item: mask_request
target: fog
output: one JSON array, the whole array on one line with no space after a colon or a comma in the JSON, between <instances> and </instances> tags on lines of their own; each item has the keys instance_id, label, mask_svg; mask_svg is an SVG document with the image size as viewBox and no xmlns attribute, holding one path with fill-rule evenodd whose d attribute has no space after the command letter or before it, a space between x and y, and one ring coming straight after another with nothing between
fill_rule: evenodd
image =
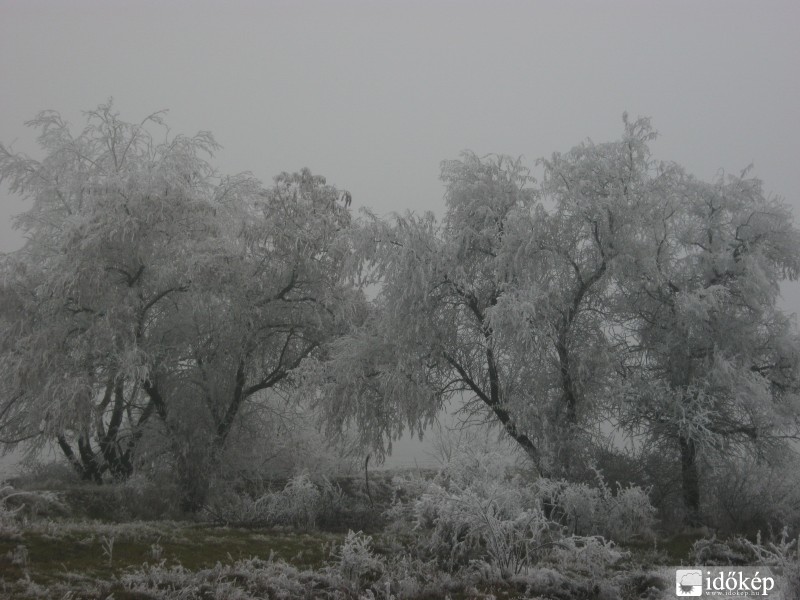
<instances>
[{"instance_id":1,"label":"fog","mask_svg":"<svg viewBox=\"0 0 800 600\"><path fill-rule=\"evenodd\" d=\"M221 172L251 171L262 180L306 166L352 193L354 208L368 207L380 214L406 210L444 212L438 164L464 150L522 156L530 163L555 151L564 151L583 140L607 141L622 134L622 112L651 117L661 137L652 146L657 158L676 161L701 178L712 178L722 171L737 173L752 162L769 191L799 208L800 107L800 6L795 2L686 1L530 2L385 2L344 0L336 2L214 2L0 1L0 141L37 157L33 132L22 125L42 109L56 109L79 128L82 113L111 97L125 121L139 120L156 110L167 109L173 132L212 131L224 148L214 160ZM12 251L24 243L21 233L13 229L12 216L26 209L24 202L2 189L0 193L0 251ZM786 285L783 304L792 312L800 306L798 286Z\"/></svg>"}]
</instances>

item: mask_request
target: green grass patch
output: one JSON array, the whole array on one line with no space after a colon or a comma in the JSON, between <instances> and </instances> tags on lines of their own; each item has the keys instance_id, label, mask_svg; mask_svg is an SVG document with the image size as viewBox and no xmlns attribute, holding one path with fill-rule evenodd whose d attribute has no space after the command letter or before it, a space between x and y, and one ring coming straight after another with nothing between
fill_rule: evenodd
<instances>
[{"instance_id":1,"label":"green grass patch","mask_svg":"<svg viewBox=\"0 0 800 600\"><path fill-rule=\"evenodd\" d=\"M116 529L105 525L90 523L79 524L71 523L67 530L60 530L56 524L25 530L18 536L0 538L0 583L5 586L28 579L35 584L48 587L58 584L67 585L77 579L113 581L127 570L149 564L165 561L166 566L179 565L191 570L195 570L250 557L268 558L272 555L301 568L320 568L329 557L331 548L343 539L343 535L317 532L313 533L170 524L162 528L156 523L130 524ZM124 597L115 589L115 599Z\"/></svg>"}]
</instances>

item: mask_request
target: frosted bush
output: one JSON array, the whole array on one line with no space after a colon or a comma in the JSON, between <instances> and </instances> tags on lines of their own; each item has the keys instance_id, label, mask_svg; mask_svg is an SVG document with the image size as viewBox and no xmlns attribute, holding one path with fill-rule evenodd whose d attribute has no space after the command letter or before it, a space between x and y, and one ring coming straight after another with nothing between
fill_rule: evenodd
<instances>
[{"instance_id":1,"label":"frosted bush","mask_svg":"<svg viewBox=\"0 0 800 600\"><path fill-rule=\"evenodd\" d=\"M690 557L698 564L726 566L737 565L755 565L780 568L788 586L786 597L800 597L800 537L790 537L788 527L784 527L780 535L776 540L766 542L762 540L761 532L757 534L755 542L740 536L725 541L712 538L698 540L693 546Z\"/></svg>"},{"instance_id":2,"label":"frosted bush","mask_svg":"<svg viewBox=\"0 0 800 600\"><path fill-rule=\"evenodd\" d=\"M6 503L6 498L13 492L13 488L6 486L0 490L0 537L4 538L15 539L19 538L21 531L18 522L19 513L23 508L21 505L13 508Z\"/></svg>"},{"instance_id":3,"label":"frosted bush","mask_svg":"<svg viewBox=\"0 0 800 600\"><path fill-rule=\"evenodd\" d=\"M716 566L740 566L749 565L754 558L748 545L744 543L743 538L735 538L728 540L721 540L714 537L697 540L692 546L690 553L690 559L696 564L700 564Z\"/></svg>"},{"instance_id":4,"label":"frosted bush","mask_svg":"<svg viewBox=\"0 0 800 600\"><path fill-rule=\"evenodd\" d=\"M639 537L653 538L656 510L651 503L646 491L639 487L632 485L626 488L619 487L615 496L604 497L604 504L607 509L604 520L607 535L612 539L623 542Z\"/></svg>"},{"instance_id":5,"label":"frosted bush","mask_svg":"<svg viewBox=\"0 0 800 600\"><path fill-rule=\"evenodd\" d=\"M229 493L218 497L207 508L207 512L215 519L226 524L271 526L278 525L286 525L303 529L312 529L324 510L334 510L343 502L341 489L327 482L321 490L305 472L292 477L281 491L268 492L254 499L244 494Z\"/></svg>"},{"instance_id":6,"label":"frosted bush","mask_svg":"<svg viewBox=\"0 0 800 600\"><path fill-rule=\"evenodd\" d=\"M414 505L416 528L430 531L423 539L421 545L427 553L437 558L444 565L450 568L466 564L470 559L486 554L493 565L504 572L518 573L529 564L537 548L550 539L550 527L539 508L528 509L522 501L524 496L518 488L498 483L495 489L490 490L483 486L480 492L472 488L460 489L451 484L449 490L435 484Z\"/></svg>"},{"instance_id":7,"label":"frosted bush","mask_svg":"<svg viewBox=\"0 0 800 600\"><path fill-rule=\"evenodd\" d=\"M306 529L313 528L321 512L322 504L322 494L306 473L302 473L291 478L282 491L272 495L269 501L271 514L274 521L279 524L285 524Z\"/></svg>"},{"instance_id":8,"label":"frosted bush","mask_svg":"<svg viewBox=\"0 0 800 600\"><path fill-rule=\"evenodd\" d=\"M272 493L254 499L247 495L231 492L217 495L205 509L208 514L215 520L225 525L250 526L271 524L272 516L270 509Z\"/></svg>"},{"instance_id":9,"label":"frosted bush","mask_svg":"<svg viewBox=\"0 0 800 600\"><path fill-rule=\"evenodd\" d=\"M374 555L372 548L372 538L360 532L355 533L351 530L347 535L342 545L335 548L333 554L337 560L336 567L348 584L351 590L357 590L361 588L364 581L368 579L375 580L384 570L384 560Z\"/></svg>"},{"instance_id":10,"label":"frosted bush","mask_svg":"<svg viewBox=\"0 0 800 600\"><path fill-rule=\"evenodd\" d=\"M579 535L601 535L619 542L625 542L635 538L653 538L653 528L655 524L656 510L650 502L647 492L638 486L618 487L616 495L598 474L598 486L594 487L584 483L574 483L541 479L536 482L537 494L545 505L550 507L550 517L565 525L572 534Z\"/></svg>"},{"instance_id":11,"label":"frosted bush","mask_svg":"<svg viewBox=\"0 0 800 600\"><path fill-rule=\"evenodd\" d=\"M432 481L421 481L424 491L407 506L397 501L388 513L399 522L398 530L410 524L419 535L417 548L423 555L437 560L439 564L450 570L468 565L470 561L485 556L493 567L504 573L518 573L528 566L541 545L545 545L552 537L551 524L545 518L532 493L532 489L517 479L509 479L503 476L504 467L495 455L486 453L459 455Z\"/></svg>"},{"instance_id":12,"label":"frosted bush","mask_svg":"<svg viewBox=\"0 0 800 600\"><path fill-rule=\"evenodd\" d=\"M770 528L777 531L785 524L800 529L800 469L795 461L785 458L774 465L762 463L755 460L739 460L713 466L705 478L710 493L704 494L704 509L716 528L729 532L754 534L758 529L766 530Z\"/></svg>"},{"instance_id":13,"label":"frosted bush","mask_svg":"<svg viewBox=\"0 0 800 600\"><path fill-rule=\"evenodd\" d=\"M386 514L395 521L395 530L411 529L417 533L416 549L420 556L434 559L442 568L453 570L483 562L503 577L528 572L532 566L544 560L568 563L567 556L582 565L582 575L597 576L623 556L608 539L623 541L651 534L656 514L645 491L637 487L619 488L615 494L600 478L597 486L544 479L529 483L518 477L507 477L505 458L490 452L467 452L455 455L433 480L395 480L395 485L406 486L406 491L422 490L415 499L405 503L397 499Z\"/></svg>"},{"instance_id":14,"label":"frosted bush","mask_svg":"<svg viewBox=\"0 0 800 600\"><path fill-rule=\"evenodd\" d=\"M384 575L373 584L373 588L382 592L385 598L395 598L399 600L418 598L441 598L446 597L445 590L458 588L460 583L452 574L442 571L433 560L428 561L412 556L407 553L401 553L394 556L384 564Z\"/></svg>"},{"instance_id":15,"label":"frosted bush","mask_svg":"<svg viewBox=\"0 0 800 600\"><path fill-rule=\"evenodd\" d=\"M560 522L566 526L570 532L579 535L588 534L595 529L601 517L601 494L599 490L582 483L569 483L562 481L538 480L537 484L543 501L551 507L551 518Z\"/></svg>"},{"instance_id":16,"label":"frosted bush","mask_svg":"<svg viewBox=\"0 0 800 600\"><path fill-rule=\"evenodd\" d=\"M757 564L781 568L787 584L787 597L800 597L800 537L789 538L788 527L784 527L778 541L762 544L760 532L755 545L747 540L743 540L756 557Z\"/></svg>"},{"instance_id":17,"label":"frosted bush","mask_svg":"<svg viewBox=\"0 0 800 600\"><path fill-rule=\"evenodd\" d=\"M68 508L57 494L51 491L35 491L19 490L9 485L0 488L0 518L7 517L22 512L30 515L45 516L65 515L69 512Z\"/></svg>"},{"instance_id":18,"label":"frosted bush","mask_svg":"<svg viewBox=\"0 0 800 600\"><path fill-rule=\"evenodd\" d=\"M600 579L608 570L612 566L627 555L616 549L613 543L600 536L570 536L558 541L549 560L562 572L577 572L588 576L593 579Z\"/></svg>"},{"instance_id":19,"label":"frosted bush","mask_svg":"<svg viewBox=\"0 0 800 600\"><path fill-rule=\"evenodd\" d=\"M19 539L22 534L21 523L27 520L27 516L40 516L63 515L68 513L68 509L56 493L48 491L29 491L19 490L9 485L5 485L0 488L0 537L12 539Z\"/></svg>"}]
</instances>

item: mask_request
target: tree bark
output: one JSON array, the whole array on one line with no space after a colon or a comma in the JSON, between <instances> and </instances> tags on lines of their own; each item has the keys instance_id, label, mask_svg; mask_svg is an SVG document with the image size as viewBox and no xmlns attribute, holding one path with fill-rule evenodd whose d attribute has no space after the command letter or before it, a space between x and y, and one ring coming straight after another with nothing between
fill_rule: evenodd
<instances>
[{"instance_id":1,"label":"tree bark","mask_svg":"<svg viewBox=\"0 0 800 600\"><path fill-rule=\"evenodd\" d=\"M57 441L66 458L83 480L87 481L91 481L98 484L102 484L102 472L103 470L97 461L95 453L91 447L91 443L87 437L82 435L78 439L78 447L79 453L77 457L64 435L58 435Z\"/></svg>"},{"instance_id":2,"label":"tree bark","mask_svg":"<svg viewBox=\"0 0 800 600\"><path fill-rule=\"evenodd\" d=\"M75 454L67 439L62 435L60 435L56 438L60 448L70 464L83 480L91 480L91 478L80 459Z\"/></svg>"},{"instance_id":3,"label":"tree bark","mask_svg":"<svg viewBox=\"0 0 800 600\"><path fill-rule=\"evenodd\" d=\"M689 525L696 526L700 524L700 485L697 458L697 450L695 441L682 435L679 438L679 443L681 460L682 492L685 507L687 511L687 522Z\"/></svg>"}]
</instances>

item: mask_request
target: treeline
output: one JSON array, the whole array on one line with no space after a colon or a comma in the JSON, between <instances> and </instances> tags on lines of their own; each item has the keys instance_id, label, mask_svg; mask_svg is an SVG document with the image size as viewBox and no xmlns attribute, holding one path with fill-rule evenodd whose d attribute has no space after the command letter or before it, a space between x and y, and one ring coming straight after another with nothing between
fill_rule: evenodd
<instances>
[{"instance_id":1,"label":"treeline","mask_svg":"<svg viewBox=\"0 0 800 600\"><path fill-rule=\"evenodd\" d=\"M441 223L432 214L352 215L349 195L309 172L281 173L269 187L247 174L221 176L209 163L217 143L205 132L193 136L171 135L159 113L137 124L123 122L108 103L88 113L86 127L76 135L57 113L45 112L33 120L45 158L34 160L0 145L0 179L32 206L15 221L28 240L22 250L2 256L0 299L0 435L5 446L56 444L83 479L99 483L167 471L177 474L186 511L204 506L212 484L268 471L265 459L294 441L319 452L338 438L380 455L399 434L424 430L449 398L464 395L474 416L494 423L518 445L541 475L575 481L591 479L598 468L624 482L649 485L658 493L680 490L678 508L686 521L700 523L705 475L751 468L768 471L792 461L791 442L800 433L800 340L794 320L777 308L780 282L800 274L800 235L785 202L765 194L761 182L746 172L703 183L675 164L653 160L647 144L656 137L647 119L625 120L622 138L606 144L586 143L538 162L539 181L519 159L466 153L441 165L447 211ZM326 435L312 433L317 422Z\"/></svg>"}]
</instances>

